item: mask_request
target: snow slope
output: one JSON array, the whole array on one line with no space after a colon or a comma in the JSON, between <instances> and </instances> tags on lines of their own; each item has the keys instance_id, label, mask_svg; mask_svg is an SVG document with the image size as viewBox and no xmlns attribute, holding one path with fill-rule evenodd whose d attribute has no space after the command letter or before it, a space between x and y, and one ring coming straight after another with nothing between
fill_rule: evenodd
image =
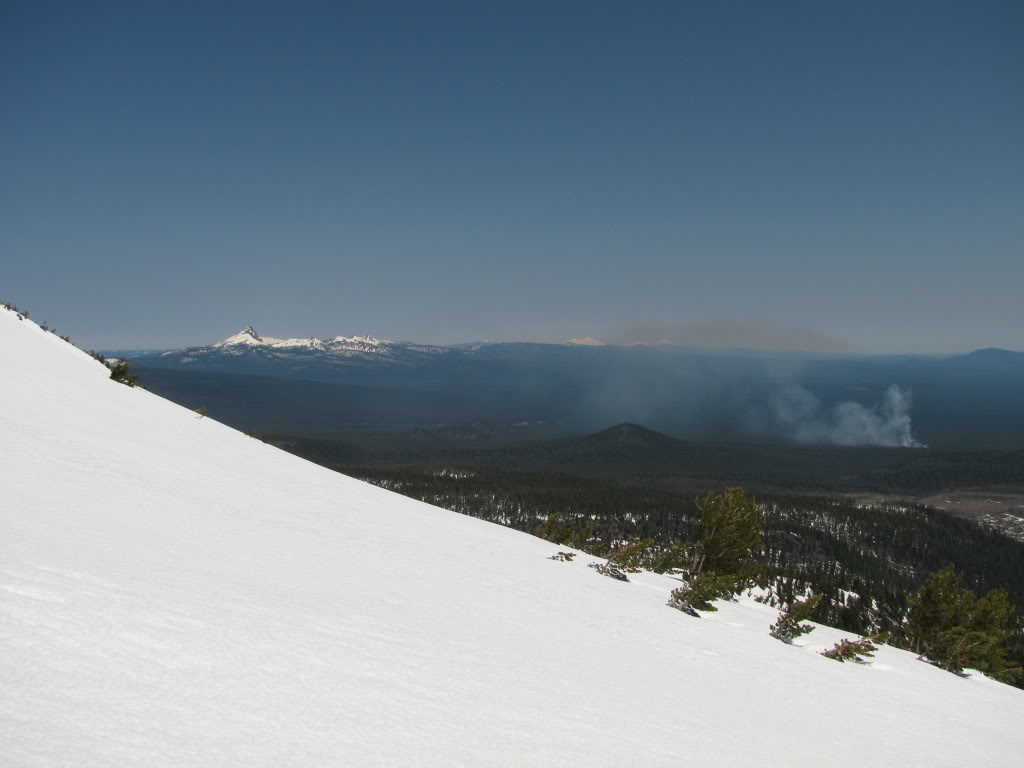
<instances>
[{"instance_id":1,"label":"snow slope","mask_svg":"<svg viewBox=\"0 0 1024 768\"><path fill-rule=\"evenodd\" d=\"M0 739L0 764L7 766L623 766L1018 765L1024 750L1024 692L981 678L960 679L886 647L873 665L838 664L816 654L842 634L822 627L801 647L785 646L766 635L775 612L756 603L730 604L700 620L665 607L670 580L644 573L626 585L595 574L582 556L570 564L547 560L557 547L541 540L400 497L317 467L146 392L111 382L100 363L5 309L0 314Z\"/></svg>"}]
</instances>

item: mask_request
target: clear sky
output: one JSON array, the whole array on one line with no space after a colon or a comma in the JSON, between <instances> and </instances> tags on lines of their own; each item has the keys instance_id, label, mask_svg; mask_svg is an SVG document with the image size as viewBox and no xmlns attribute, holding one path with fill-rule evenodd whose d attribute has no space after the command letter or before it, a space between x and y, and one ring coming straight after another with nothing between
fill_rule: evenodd
<instances>
[{"instance_id":1,"label":"clear sky","mask_svg":"<svg viewBox=\"0 0 1024 768\"><path fill-rule=\"evenodd\" d=\"M0 297L16 302L86 347L158 347L214 341L250 323L272 336L362 334L434 342L584 337L884 352L946 352L990 346L1024 349L1024 2L508 2L424 3L2 2L0 6Z\"/></svg>"}]
</instances>

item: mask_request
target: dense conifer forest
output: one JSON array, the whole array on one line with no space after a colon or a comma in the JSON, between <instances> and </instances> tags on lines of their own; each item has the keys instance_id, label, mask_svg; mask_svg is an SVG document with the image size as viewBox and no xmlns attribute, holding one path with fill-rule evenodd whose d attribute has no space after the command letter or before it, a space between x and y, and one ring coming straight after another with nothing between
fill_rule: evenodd
<instances>
[{"instance_id":1,"label":"dense conifer forest","mask_svg":"<svg viewBox=\"0 0 1024 768\"><path fill-rule=\"evenodd\" d=\"M510 442L486 439L480 431L461 433L451 430L416 430L410 433L350 433L339 437L287 434L267 435L268 441L319 463L373 466L416 465L467 465L515 470L538 469L599 478L616 477L657 486L691 490L733 485L761 491L830 493L871 492L897 494L927 494L947 489L986 487L1024 487L1024 451L963 451L780 444L686 442L633 424L622 424L594 434L559 439Z\"/></svg>"}]
</instances>

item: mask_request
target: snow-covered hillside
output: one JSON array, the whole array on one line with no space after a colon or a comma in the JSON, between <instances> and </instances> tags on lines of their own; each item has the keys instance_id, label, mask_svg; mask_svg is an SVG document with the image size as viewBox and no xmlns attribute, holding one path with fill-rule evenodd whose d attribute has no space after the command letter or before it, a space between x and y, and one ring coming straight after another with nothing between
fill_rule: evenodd
<instances>
[{"instance_id":1,"label":"snow-covered hillside","mask_svg":"<svg viewBox=\"0 0 1024 768\"><path fill-rule=\"evenodd\" d=\"M147 392L111 382L99 362L4 309L0 313L0 522L0 764L7 766L643 766L1016 766L1024 752L1024 692L980 677L958 678L887 647L870 666L833 662L817 654L843 634L823 627L792 648L767 636L775 612L754 602L727 605L699 620L664 606L672 581L649 573L622 584L594 573L584 555L569 564L546 559L557 548L542 540L400 497L310 464Z\"/></svg>"}]
</instances>

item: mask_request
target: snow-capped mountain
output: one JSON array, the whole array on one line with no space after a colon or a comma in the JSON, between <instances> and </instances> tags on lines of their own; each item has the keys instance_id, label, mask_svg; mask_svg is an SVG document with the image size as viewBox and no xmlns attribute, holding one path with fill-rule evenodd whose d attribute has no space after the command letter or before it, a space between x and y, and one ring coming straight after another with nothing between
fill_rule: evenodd
<instances>
[{"instance_id":1,"label":"snow-capped mountain","mask_svg":"<svg viewBox=\"0 0 1024 768\"><path fill-rule=\"evenodd\" d=\"M115 383L100 363L15 313L0 309L0 338L5 360L0 387L0 764L14 766L566 766L966 766L1016 766L1024 749L1024 692L976 675L959 678L886 646L870 664L835 663L817 653L846 634L823 626L791 647L768 637L774 610L745 599L698 620L664 605L674 580L646 572L620 583L594 573L584 553L567 563L547 559L558 548L546 541L399 496L313 465L146 391Z\"/></svg>"},{"instance_id":2,"label":"snow-capped mountain","mask_svg":"<svg viewBox=\"0 0 1024 768\"><path fill-rule=\"evenodd\" d=\"M251 325L215 344L166 351L153 354L138 354L129 356L145 366L243 373L266 373L270 375L308 375L328 378L348 370L365 366L382 367L418 367L434 364L455 354L450 348L409 342L382 340L367 336L336 336L332 338L277 338L260 335Z\"/></svg>"},{"instance_id":3,"label":"snow-capped mountain","mask_svg":"<svg viewBox=\"0 0 1024 768\"><path fill-rule=\"evenodd\" d=\"M377 339L369 336L337 336L327 339L311 337L282 339L262 336L250 325L237 333L213 345L163 352L162 357L179 357L182 363L187 364L200 357L215 354L239 356L256 352L266 356L289 356L304 355L321 359L335 359L341 362L364 360L397 362L413 362L420 358L448 354L450 349L446 347Z\"/></svg>"},{"instance_id":4,"label":"snow-capped mountain","mask_svg":"<svg viewBox=\"0 0 1024 768\"><path fill-rule=\"evenodd\" d=\"M278 341L273 339L265 339L261 338L253 327L250 325L241 331L213 345L214 348L231 347L239 345L256 346L262 346Z\"/></svg>"}]
</instances>

